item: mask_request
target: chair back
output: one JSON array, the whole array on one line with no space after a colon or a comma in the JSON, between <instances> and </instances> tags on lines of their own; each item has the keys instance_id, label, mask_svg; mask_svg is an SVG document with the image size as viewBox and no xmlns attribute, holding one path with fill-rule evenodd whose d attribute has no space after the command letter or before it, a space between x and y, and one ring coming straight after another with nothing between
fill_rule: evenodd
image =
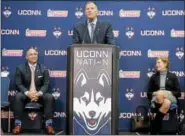
<instances>
[{"instance_id":1,"label":"chair back","mask_svg":"<svg viewBox=\"0 0 185 136\"><path fill-rule=\"evenodd\" d=\"M10 82L9 77L1 77L1 103L6 102L8 102L8 96L9 84Z\"/></svg>"}]
</instances>

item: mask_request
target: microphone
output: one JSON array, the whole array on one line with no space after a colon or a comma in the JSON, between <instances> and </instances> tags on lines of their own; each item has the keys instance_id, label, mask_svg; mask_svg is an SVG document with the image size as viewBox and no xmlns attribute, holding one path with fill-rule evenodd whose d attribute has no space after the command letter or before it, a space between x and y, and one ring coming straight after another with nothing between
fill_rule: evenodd
<instances>
[{"instance_id":1,"label":"microphone","mask_svg":"<svg viewBox=\"0 0 185 136\"><path fill-rule=\"evenodd\" d=\"M84 41L87 31L88 27L86 24L86 28L83 36L82 43L83 45L85 43L85 39Z\"/></svg>"}]
</instances>

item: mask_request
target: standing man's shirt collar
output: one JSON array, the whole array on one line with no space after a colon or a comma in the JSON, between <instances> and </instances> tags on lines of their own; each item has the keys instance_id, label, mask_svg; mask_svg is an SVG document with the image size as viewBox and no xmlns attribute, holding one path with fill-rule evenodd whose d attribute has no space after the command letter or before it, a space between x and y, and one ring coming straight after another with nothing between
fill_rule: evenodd
<instances>
[{"instance_id":1,"label":"standing man's shirt collar","mask_svg":"<svg viewBox=\"0 0 185 136\"><path fill-rule=\"evenodd\" d=\"M90 25L90 23L93 23L95 26L97 22L97 17L95 20L91 22L88 20L87 19L87 24Z\"/></svg>"}]
</instances>

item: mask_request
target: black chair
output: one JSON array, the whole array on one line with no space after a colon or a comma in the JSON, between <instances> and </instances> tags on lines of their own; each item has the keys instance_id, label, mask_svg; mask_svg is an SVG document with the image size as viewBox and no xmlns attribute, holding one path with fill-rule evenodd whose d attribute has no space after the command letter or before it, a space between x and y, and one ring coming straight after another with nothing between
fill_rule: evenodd
<instances>
[{"instance_id":1,"label":"black chair","mask_svg":"<svg viewBox=\"0 0 185 136\"><path fill-rule=\"evenodd\" d=\"M42 107L43 107L40 103L34 102L30 102L26 104L25 107L23 117L22 126L23 130L32 131L40 131L42 128L43 116Z\"/></svg>"},{"instance_id":2,"label":"black chair","mask_svg":"<svg viewBox=\"0 0 185 136\"><path fill-rule=\"evenodd\" d=\"M1 115L2 127L3 131L7 132L6 131L7 129L9 133L10 132L11 118L10 104L8 100L8 93L10 80L8 76L1 76ZM6 115L8 109L8 117ZM8 123L6 120L8 118ZM7 125L7 126L5 125L6 123ZM4 120L2 119L6 119Z\"/></svg>"},{"instance_id":3,"label":"black chair","mask_svg":"<svg viewBox=\"0 0 185 136\"><path fill-rule=\"evenodd\" d=\"M179 129L178 130L179 125L178 127L179 123L178 118L178 106L175 104L171 105L171 106L168 112L164 117L162 123L161 131L156 133L163 135L165 134L166 135L175 135L177 134ZM153 117L151 117L151 126L152 124L151 128L152 130L152 127L156 127L152 125L154 123L152 123L153 121ZM152 113L152 115L156 113L152 112L151 115ZM152 109L151 111L153 111Z\"/></svg>"}]
</instances>

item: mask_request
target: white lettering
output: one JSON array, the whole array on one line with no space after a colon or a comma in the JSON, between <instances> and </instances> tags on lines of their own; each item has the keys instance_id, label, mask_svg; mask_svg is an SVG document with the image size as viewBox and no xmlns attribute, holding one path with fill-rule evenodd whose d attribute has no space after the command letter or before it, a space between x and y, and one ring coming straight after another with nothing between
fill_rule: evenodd
<instances>
[{"instance_id":1,"label":"white lettering","mask_svg":"<svg viewBox=\"0 0 185 136\"><path fill-rule=\"evenodd\" d=\"M141 35L144 36L164 36L165 35L165 31L163 30L141 30Z\"/></svg>"},{"instance_id":2,"label":"white lettering","mask_svg":"<svg viewBox=\"0 0 185 136\"><path fill-rule=\"evenodd\" d=\"M171 72L176 74L177 77L184 77L185 76L184 71L171 71Z\"/></svg>"},{"instance_id":3,"label":"white lettering","mask_svg":"<svg viewBox=\"0 0 185 136\"><path fill-rule=\"evenodd\" d=\"M134 113L120 113L120 114L119 118L122 119L120 118L125 118L129 119L133 116L136 116L138 114Z\"/></svg>"},{"instance_id":4,"label":"white lettering","mask_svg":"<svg viewBox=\"0 0 185 136\"><path fill-rule=\"evenodd\" d=\"M109 10L107 11L103 10L99 10L98 15L101 16L113 16L113 11Z\"/></svg>"},{"instance_id":5,"label":"white lettering","mask_svg":"<svg viewBox=\"0 0 185 136\"><path fill-rule=\"evenodd\" d=\"M81 57L86 58L108 58L108 51L91 51L85 50L83 51L77 51L77 53L76 53L78 58L83 58Z\"/></svg>"},{"instance_id":6,"label":"white lettering","mask_svg":"<svg viewBox=\"0 0 185 136\"><path fill-rule=\"evenodd\" d=\"M45 55L48 56L66 56L67 55L67 51L63 50L45 50Z\"/></svg>"},{"instance_id":7,"label":"white lettering","mask_svg":"<svg viewBox=\"0 0 185 136\"><path fill-rule=\"evenodd\" d=\"M122 51L120 52L120 56L141 56L141 54L142 56L141 51L139 51L135 50L137 51L131 50L127 50L129 51Z\"/></svg>"},{"instance_id":8,"label":"white lettering","mask_svg":"<svg viewBox=\"0 0 185 136\"><path fill-rule=\"evenodd\" d=\"M185 15L185 11L183 10L163 10L162 13L163 16L184 16Z\"/></svg>"},{"instance_id":9,"label":"white lettering","mask_svg":"<svg viewBox=\"0 0 185 136\"><path fill-rule=\"evenodd\" d=\"M141 98L147 98L147 92L141 92L140 95Z\"/></svg>"},{"instance_id":10,"label":"white lettering","mask_svg":"<svg viewBox=\"0 0 185 136\"><path fill-rule=\"evenodd\" d=\"M41 15L41 10L18 10L18 15L30 15L41 16L42 14Z\"/></svg>"},{"instance_id":11,"label":"white lettering","mask_svg":"<svg viewBox=\"0 0 185 136\"><path fill-rule=\"evenodd\" d=\"M1 35L19 35L20 33L18 29L2 29L1 31Z\"/></svg>"},{"instance_id":12,"label":"white lettering","mask_svg":"<svg viewBox=\"0 0 185 136\"><path fill-rule=\"evenodd\" d=\"M56 118L66 118L66 116L65 112L54 112L54 113L53 117Z\"/></svg>"}]
</instances>

